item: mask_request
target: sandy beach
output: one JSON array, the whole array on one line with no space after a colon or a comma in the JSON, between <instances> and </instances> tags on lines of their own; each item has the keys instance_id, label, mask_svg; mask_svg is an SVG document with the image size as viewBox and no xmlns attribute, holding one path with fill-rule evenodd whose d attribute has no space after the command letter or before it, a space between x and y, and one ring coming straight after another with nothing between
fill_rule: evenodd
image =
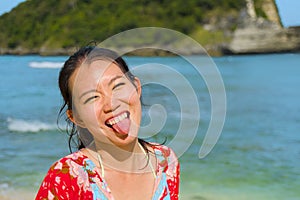
<instances>
[{"instance_id":1,"label":"sandy beach","mask_svg":"<svg viewBox=\"0 0 300 200\"><path fill-rule=\"evenodd\" d=\"M24 189L7 188L2 187L1 189L0 187L0 199L3 200L15 200L19 199L26 200L33 200L35 197L35 192L26 190Z\"/></svg>"}]
</instances>

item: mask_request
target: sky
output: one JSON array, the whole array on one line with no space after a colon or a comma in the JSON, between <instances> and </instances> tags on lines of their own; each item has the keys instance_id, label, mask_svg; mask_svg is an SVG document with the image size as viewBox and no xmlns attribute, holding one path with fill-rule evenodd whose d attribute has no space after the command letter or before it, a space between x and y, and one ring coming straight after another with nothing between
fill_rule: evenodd
<instances>
[{"instance_id":1,"label":"sky","mask_svg":"<svg viewBox=\"0 0 300 200\"><path fill-rule=\"evenodd\" d=\"M276 0L279 11L280 17L281 15L282 22L285 27L294 26L300 26L300 11L299 13L300 6L300 1L298 0ZM23 0L1 0L0 5L0 15L4 14L2 13L8 12L14 7L18 5L19 3L25 1Z\"/></svg>"}]
</instances>

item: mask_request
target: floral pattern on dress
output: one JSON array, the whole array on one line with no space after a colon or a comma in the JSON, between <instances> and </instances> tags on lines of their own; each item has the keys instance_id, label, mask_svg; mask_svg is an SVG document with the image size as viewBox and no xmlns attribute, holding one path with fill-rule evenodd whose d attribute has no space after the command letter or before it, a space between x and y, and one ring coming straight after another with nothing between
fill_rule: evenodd
<instances>
[{"instance_id":1,"label":"floral pattern on dress","mask_svg":"<svg viewBox=\"0 0 300 200\"><path fill-rule=\"evenodd\" d=\"M50 168L44 179L36 196L36 200L71 200L75 199L84 200L114 200L113 196L105 181L101 176L93 162L80 151L78 151L63 158L54 163ZM152 200L177 200L179 193L179 174L180 172L178 160L174 152L168 147L161 145L152 145L158 162L156 168L157 176L155 182L155 190Z\"/></svg>"}]
</instances>

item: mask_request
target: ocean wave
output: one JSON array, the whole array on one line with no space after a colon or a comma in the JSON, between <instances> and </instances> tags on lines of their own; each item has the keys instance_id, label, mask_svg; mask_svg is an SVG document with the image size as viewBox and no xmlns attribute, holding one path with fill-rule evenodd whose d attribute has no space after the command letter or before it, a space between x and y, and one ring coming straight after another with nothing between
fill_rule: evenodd
<instances>
[{"instance_id":1,"label":"ocean wave","mask_svg":"<svg viewBox=\"0 0 300 200\"><path fill-rule=\"evenodd\" d=\"M58 68L62 68L62 67L64 63L62 62L48 62L44 61L46 62L31 62L29 63L29 67L36 68L51 68L53 69Z\"/></svg>"},{"instance_id":2,"label":"ocean wave","mask_svg":"<svg viewBox=\"0 0 300 200\"><path fill-rule=\"evenodd\" d=\"M8 129L9 131L18 132L38 132L42 131L53 130L57 129L57 126L54 124L50 124L35 120L33 121L27 121L22 119L18 119L8 118L7 121L8 125Z\"/></svg>"}]
</instances>

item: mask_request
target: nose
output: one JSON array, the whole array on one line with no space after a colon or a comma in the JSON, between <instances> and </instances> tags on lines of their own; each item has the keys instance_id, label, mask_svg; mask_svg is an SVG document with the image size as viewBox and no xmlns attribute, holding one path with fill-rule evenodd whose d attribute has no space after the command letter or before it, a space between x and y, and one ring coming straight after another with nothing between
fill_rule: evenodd
<instances>
[{"instance_id":1,"label":"nose","mask_svg":"<svg viewBox=\"0 0 300 200\"><path fill-rule=\"evenodd\" d=\"M120 105L117 103L117 99L110 94L111 95L105 95L105 97L103 103L103 109L104 113L107 113L115 111Z\"/></svg>"}]
</instances>

